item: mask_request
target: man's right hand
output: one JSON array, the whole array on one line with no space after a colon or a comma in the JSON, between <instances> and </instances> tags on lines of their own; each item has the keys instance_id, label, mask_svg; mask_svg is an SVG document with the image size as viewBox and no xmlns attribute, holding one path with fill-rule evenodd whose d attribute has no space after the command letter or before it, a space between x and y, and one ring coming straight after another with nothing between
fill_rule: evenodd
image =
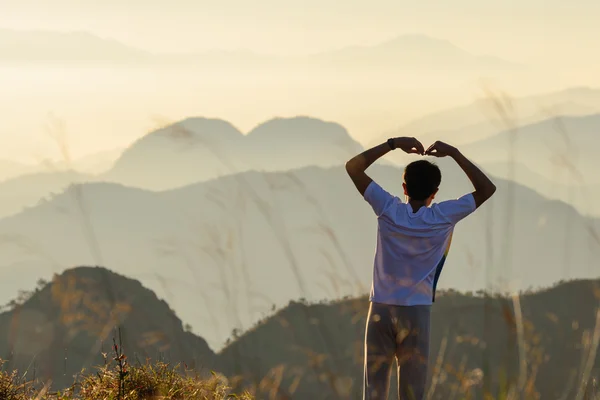
<instances>
[{"instance_id":1,"label":"man's right hand","mask_svg":"<svg viewBox=\"0 0 600 400\"><path fill-rule=\"evenodd\" d=\"M456 148L446 143L439 141L437 141L429 147L425 152L425 155L440 157L452 156L458 152Z\"/></svg>"}]
</instances>

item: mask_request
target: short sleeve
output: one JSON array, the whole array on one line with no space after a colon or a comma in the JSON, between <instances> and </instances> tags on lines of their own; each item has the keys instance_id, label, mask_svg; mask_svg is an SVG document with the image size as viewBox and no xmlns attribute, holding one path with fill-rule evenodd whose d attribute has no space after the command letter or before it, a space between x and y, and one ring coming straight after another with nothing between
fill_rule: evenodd
<instances>
[{"instance_id":1,"label":"short sleeve","mask_svg":"<svg viewBox=\"0 0 600 400\"><path fill-rule=\"evenodd\" d=\"M370 204L378 218L380 217L388 207L396 201L397 201L397 198L393 196L382 188L381 186L374 181L372 181L368 186L364 193L364 199Z\"/></svg>"},{"instance_id":2,"label":"short sleeve","mask_svg":"<svg viewBox=\"0 0 600 400\"><path fill-rule=\"evenodd\" d=\"M438 209L445 218L449 220L453 224L455 224L476 210L476 204L472 192L464 195L457 199L440 202L438 205Z\"/></svg>"}]
</instances>

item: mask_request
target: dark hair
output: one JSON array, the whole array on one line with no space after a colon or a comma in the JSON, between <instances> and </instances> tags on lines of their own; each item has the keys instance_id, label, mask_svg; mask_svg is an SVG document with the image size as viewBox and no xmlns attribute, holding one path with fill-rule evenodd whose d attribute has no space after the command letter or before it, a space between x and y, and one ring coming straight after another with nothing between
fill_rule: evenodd
<instances>
[{"instance_id":1,"label":"dark hair","mask_svg":"<svg viewBox=\"0 0 600 400\"><path fill-rule=\"evenodd\" d=\"M404 181L406 184L407 193L409 198L420 201L424 200L431 196L439 186L441 182L441 172L438 166L426 160L418 160L407 165L404 171Z\"/></svg>"}]
</instances>

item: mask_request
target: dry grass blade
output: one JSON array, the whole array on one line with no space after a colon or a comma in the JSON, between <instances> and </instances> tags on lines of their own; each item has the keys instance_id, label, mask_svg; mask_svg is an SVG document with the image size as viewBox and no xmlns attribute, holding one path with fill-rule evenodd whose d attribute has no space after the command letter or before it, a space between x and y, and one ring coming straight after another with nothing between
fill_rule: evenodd
<instances>
[{"instance_id":1,"label":"dry grass blade","mask_svg":"<svg viewBox=\"0 0 600 400\"><path fill-rule=\"evenodd\" d=\"M595 363L596 358L600 341L600 308L598 308L596 315L596 319L593 334L591 340L591 342L588 346L585 363L584 364L584 368L582 372L581 383L577 395L576 400L582 400L588 392L590 375Z\"/></svg>"},{"instance_id":2,"label":"dry grass blade","mask_svg":"<svg viewBox=\"0 0 600 400\"><path fill-rule=\"evenodd\" d=\"M518 394L523 393L527 380L527 358L525 346L526 346L522 312L521 308L520 297L518 294L512 296L513 307L515 315L515 320L518 342L519 366L519 375L517 389Z\"/></svg>"},{"instance_id":3,"label":"dry grass blade","mask_svg":"<svg viewBox=\"0 0 600 400\"><path fill-rule=\"evenodd\" d=\"M448 340L447 335L445 335L442 340L436 361L434 369L434 373L431 384L428 390L426 399L429 400L433 399L437 385L440 380L440 376L444 370L442 368L446 349Z\"/></svg>"}]
</instances>

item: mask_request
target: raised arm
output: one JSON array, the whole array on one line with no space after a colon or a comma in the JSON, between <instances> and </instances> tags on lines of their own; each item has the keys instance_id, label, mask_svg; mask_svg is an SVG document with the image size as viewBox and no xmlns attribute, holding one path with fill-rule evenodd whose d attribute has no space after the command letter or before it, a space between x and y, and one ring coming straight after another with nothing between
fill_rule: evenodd
<instances>
[{"instance_id":1,"label":"raised arm","mask_svg":"<svg viewBox=\"0 0 600 400\"><path fill-rule=\"evenodd\" d=\"M456 148L443 142L437 141L426 150L425 154L438 157L442 157L449 156L453 158L465 173L475 188L473 195L477 207L478 207L490 198L496 192L496 187L492 181L475 165L469 160Z\"/></svg>"},{"instance_id":2,"label":"raised arm","mask_svg":"<svg viewBox=\"0 0 600 400\"><path fill-rule=\"evenodd\" d=\"M398 138L393 138L383 143L365 151L349 160L346 164L346 171L362 196L372 180L365 172L367 168L373 164L377 160L392 150L399 148L407 153L424 154L424 147L416 138L400 137Z\"/></svg>"}]
</instances>

